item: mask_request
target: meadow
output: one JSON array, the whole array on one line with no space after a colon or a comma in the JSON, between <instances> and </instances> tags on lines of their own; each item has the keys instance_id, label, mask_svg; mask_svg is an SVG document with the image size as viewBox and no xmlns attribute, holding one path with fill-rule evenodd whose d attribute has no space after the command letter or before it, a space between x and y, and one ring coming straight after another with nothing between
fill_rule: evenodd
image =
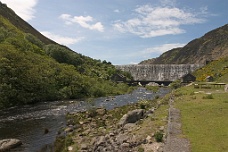
<instances>
[{"instance_id":1,"label":"meadow","mask_svg":"<svg viewBox=\"0 0 228 152\"><path fill-rule=\"evenodd\" d=\"M175 105L181 112L181 117L183 136L189 139L191 144L191 152L223 152L228 151L228 120L227 122L228 114L228 93L223 90L224 87L219 88L203 89L197 89L192 86L187 86L189 87L184 87L180 88L175 91Z\"/></svg>"}]
</instances>

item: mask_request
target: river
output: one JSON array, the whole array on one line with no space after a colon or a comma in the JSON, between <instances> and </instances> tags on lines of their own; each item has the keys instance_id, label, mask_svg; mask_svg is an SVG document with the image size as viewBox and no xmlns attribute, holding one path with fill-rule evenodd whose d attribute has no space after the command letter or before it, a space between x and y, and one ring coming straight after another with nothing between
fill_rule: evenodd
<instances>
[{"instance_id":1,"label":"river","mask_svg":"<svg viewBox=\"0 0 228 152\"><path fill-rule=\"evenodd\" d=\"M15 107L3 110L0 111L0 139L11 138L16 138L22 141L23 145L18 148L12 150L12 152L35 152L52 151L48 148L51 147L55 139L60 128L65 127L65 117L66 113L70 112L75 112L84 111L96 107L102 107L107 109L111 109L125 105L135 103L141 100L146 99L150 100L155 98L155 96L163 96L171 91L166 88L161 88L155 93L149 91L144 88L139 88L130 94L120 95L111 97L107 97L97 98L89 102L77 100L68 101L64 101L44 102L34 105L28 105L20 107ZM49 129L49 132L45 134L45 129Z\"/></svg>"}]
</instances>

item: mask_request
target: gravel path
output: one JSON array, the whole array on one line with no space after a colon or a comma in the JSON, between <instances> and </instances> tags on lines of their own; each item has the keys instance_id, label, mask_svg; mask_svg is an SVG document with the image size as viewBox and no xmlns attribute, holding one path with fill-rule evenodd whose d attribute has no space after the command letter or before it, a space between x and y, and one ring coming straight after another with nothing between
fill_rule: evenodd
<instances>
[{"instance_id":1,"label":"gravel path","mask_svg":"<svg viewBox=\"0 0 228 152\"><path fill-rule=\"evenodd\" d=\"M181 129L180 114L180 110L175 108L174 108L173 104L174 100L171 96L169 103L169 117L168 122L167 135L167 139L165 143L165 146L164 151L167 152L190 152L190 142L185 138L181 137L182 133Z\"/></svg>"}]
</instances>

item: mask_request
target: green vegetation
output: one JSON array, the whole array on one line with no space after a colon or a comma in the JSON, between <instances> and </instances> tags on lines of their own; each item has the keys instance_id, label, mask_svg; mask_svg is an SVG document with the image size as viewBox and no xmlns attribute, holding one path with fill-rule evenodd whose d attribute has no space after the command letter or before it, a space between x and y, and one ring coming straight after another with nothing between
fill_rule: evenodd
<instances>
[{"instance_id":1,"label":"green vegetation","mask_svg":"<svg viewBox=\"0 0 228 152\"><path fill-rule=\"evenodd\" d=\"M163 134L160 130L159 132L156 132L154 136L155 136L156 143L157 142L162 142L163 140Z\"/></svg>"},{"instance_id":2,"label":"green vegetation","mask_svg":"<svg viewBox=\"0 0 228 152\"><path fill-rule=\"evenodd\" d=\"M160 87L158 86L152 86L146 85L146 89L153 91L153 92L157 92L158 91Z\"/></svg>"},{"instance_id":3,"label":"green vegetation","mask_svg":"<svg viewBox=\"0 0 228 152\"><path fill-rule=\"evenodd\" d=\"M228 145L227 147L228 139L228 123L227 119L228 115L228 103L227 105L228 94L223 91L223 87L219 89L218 88L214 89L196 89L192 87L183 87L175 91L175 106L181 110L181 114L182 128L183 133L190 141L191 145L191 149L193 152L197 151L198 152L224 151L228 151ZM193 92L195 92L193 96Z\"/></svg>"},{"instance_id":4,"label":"green vegetation","mask_svg":"<svg viewBox=\"0 0 228 152\"><path fill-rule=\"evenodd\" d=\"M111 76L114 74L121 74L127 76L130 80L130 75L127 73L122 73L113 66L110 62L95 60L72 51L67 48L67 47L56 44L46 44L30 33L25 33L12 24L11 22L0 15L0 26L1 24L0 33L0 109L16 105L27 104L43 101L49 101L61 99L65 99L106 96L116 94L122 94L131 91L131 89L127 85L119 83L119 84L111 81Z\"/></svg>"},{"instance_id":5,"label":"green vegetation","mask_svg":"<svg viewBox=\"0 0 228 152\"><path fill-rule=\"evenodd\" d=\"M196 75L196 80L199 81L205 81L207 76L211 76L216 80L214 81L221 82L228 82L228 57L224 57L226 58L222 58L218 60L211 62L205 66L195 72L194 73L195 77Z\"/></svg>"},{"instance_id":6,"label":"green vegetation","mask_svg":"<svg viewBox=\"0 0 228 152\"><path fill-rule=\"evenodd\" d=\"M181 87L181 81L179 80L175 80L177 81L174 81L170 84L171 88L176 89Z\"/></svg>"}]
</instances>

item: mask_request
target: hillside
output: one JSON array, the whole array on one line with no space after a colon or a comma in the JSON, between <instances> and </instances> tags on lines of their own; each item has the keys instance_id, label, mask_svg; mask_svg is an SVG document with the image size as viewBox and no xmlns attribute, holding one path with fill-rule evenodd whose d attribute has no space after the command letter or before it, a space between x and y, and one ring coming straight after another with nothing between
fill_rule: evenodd
<instances>
[{"instance_id":1,"label":"hillside","mask_svg":"<svg viewBox=\"0 0 228 152\"><path fill-rule=\"evenodd\" d=\"M39 39L45 44L55 44L57 43L53 41L44 36L39 32L35 29L29 24L22 19L16 14L15 13L12 9L8 8L6 4L2 4L0 1L0 12L1 16L2 16L8 20L16 27L22 31L26 33L30 33Z\"/></svg>"},{"instance_id":2,"label":"hillside","mask_svg":"<svg viewBox=\"0 0 228 152\"><path fill-rule=\"evenodd\" d=\"M188 44L181 48L175 48L164 53L160 56L158 58L145 60L138 64L182 64L191 63L189 64L198 63L204 63L208 60L216 60L222 57L224 57L228 56L228 24L225 25L207 33L203 36L201 38L195 39L188 43Z\"/></svg>"},{"instance_id":3,"label":"hillside","mask_svg":"<svg viewBox=\"0 0 228 152\"><path fill-rule=\"evenodd\" d=\"M118 73L129 75L126 73L122 73L113 66L110 62L97 60L85 56L77 53L64 46L62 46L45 37L15 14L15 13L4 4L0 3L0 109L6 107L24 104L34 103L42 101L47 101L63 99L69 99L105 96L107 95L124 93L130 88L123 84L116 84L110 80L112 75Z\"/></svg>"},{"instance_id":4,"label":"hillside","mask_svg":"<svg viewBox=\"0 0 228 152\"><path fill-rule=\"evenodd\" d=\"M212 76L214 80L214 81L219 82L227 83L228 81L228 57L223 57L225 58L221 58L215 61L211 62L205 66L197 70L193 73L196 77L197 81L206 81L206 77L208 76Z\"/></svg>"}]
</instances>

